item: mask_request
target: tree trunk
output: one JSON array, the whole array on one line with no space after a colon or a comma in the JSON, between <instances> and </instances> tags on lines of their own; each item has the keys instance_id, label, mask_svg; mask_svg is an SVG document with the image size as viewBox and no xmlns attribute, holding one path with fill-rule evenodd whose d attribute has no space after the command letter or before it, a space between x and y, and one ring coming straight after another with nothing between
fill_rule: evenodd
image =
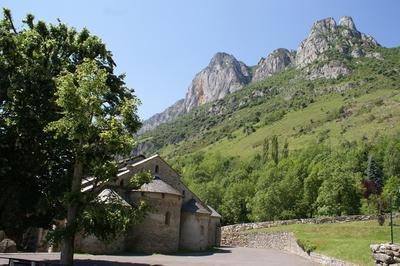
<instances>
[{"instance_id":1,"label":"tree trunk","mask_svg":"<svg viewBox=\"0 0 400 266\"><path fill-rule=\"evenodd\" d=\"M76 202L72 201L68 206L67 211L67 219L65 227L66 234L63 237L61 245L61 256L60 260L62 265L73 265L74 246L75 234L75 228L76 220L78 212L78 207ZM71 188L71 193L80 193L81 189L81 183L83 172L83 166L82 162L77 158L74 165L74 170Z\"/></svg>"}]
</instances>

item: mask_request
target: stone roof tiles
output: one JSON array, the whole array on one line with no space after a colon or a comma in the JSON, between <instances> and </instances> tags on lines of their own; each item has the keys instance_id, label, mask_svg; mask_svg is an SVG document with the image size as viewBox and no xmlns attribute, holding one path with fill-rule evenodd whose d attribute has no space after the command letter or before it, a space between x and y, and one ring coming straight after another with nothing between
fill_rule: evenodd
<instances>
[{"instance_id":1,"label":"stone roof tiles","mask_svg":"<svg viewBox=\"0 0 400 266\"><path fill-rule=\"evenodd\" d=\"M197 213L210 214L210 211L206 208L200 203L194 199L192 199L187 202L183 204L182 209L182 211L192 213Z\"/></svg>"}]
</instances>

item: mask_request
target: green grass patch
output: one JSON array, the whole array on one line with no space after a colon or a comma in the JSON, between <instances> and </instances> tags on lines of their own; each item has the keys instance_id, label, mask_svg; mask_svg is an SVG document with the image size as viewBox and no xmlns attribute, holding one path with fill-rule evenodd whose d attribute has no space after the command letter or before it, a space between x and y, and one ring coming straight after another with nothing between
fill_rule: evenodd
<instances>
[{"instance_id":1,"label":"green grass patch","mask_svg":"<svg viewBox=\"0 0 400 266\"><path fill-rule=\"evenodd\" d=\"M383 226L379 226L377 221L372 221L352 222L344 223L322 224L298 224L259 229L246 231L246 233L251 232L293 232L298 240L298 244L304 246L306 251L312 251L332 257L362 265L375 265L372 256L369 246L373 244L390 242L390 228L388 220ZM394 242L400 242L400 220L394 220Z\"/></svg>"}]
</instances>

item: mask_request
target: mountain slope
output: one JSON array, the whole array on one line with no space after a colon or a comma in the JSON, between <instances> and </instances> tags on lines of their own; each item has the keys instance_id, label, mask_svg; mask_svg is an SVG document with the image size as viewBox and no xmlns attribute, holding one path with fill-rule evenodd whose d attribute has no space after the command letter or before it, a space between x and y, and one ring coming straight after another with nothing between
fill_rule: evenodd
<instances>
[{"instance_id":1,"label":"mountain slope","mask_svg":"<svg viewBox=\"0 0 400 266\"><path fill-rule=\"evenodd\" d=\"M187 154L200 149L220 151L230 155L236 155L248 157L256 152L265 137L275 134L288 139L291 149L300 148L301 144L318 137L324 131L329 130L328 138L334 143L348 135L350 140L361 137L365 134L371 136L378 132L387 132L397 129L397 104L395 96L399 87L400 59L399 48L377 48L376 52L380 53L386 59L364 58L354 58L346 61L346 66L351 70L351 74L335 79L305 79L307 71L292 68L264 80L249 84L241 90L218 101L206 104L180 117L173 122L161 125L153 131L148 132L142 136L141 143L152 143L151 148L146 152L151 153L158 151L168 157ZM374 101L380 102L382 110L373 108ZM390 118L385 119L383 115L391 110ZM344 112L345 117L341 118L340 112ZM310 65L311 69L318 66ZM335 114L339 117L334 120Z\"/></svg>"},{"instance_id":2,"label":"mountain slope","mask_svg":"<svg viewBox=\"0 0 400 266\"><path fill-rule=\"evenodd\" d=\"M232 56L225 53L217 53L210 61L209 65L197 74L190 85L183 103L179 101L164 111L143 122L143 126L139 134L155 128L163 123L169 122L199 106L222 98L226 95L241 89L245 85L249 83L262 80L291 67L303 68L318 60L321 64L309 69L308 79L325 78L336 78L340 75L349 74L349 69L338 58L347 58L372 57L381 59L381 54L373 52L375 48L380 46L372 37L358 31L351 17L342 17L338 26L333 18L328 18L315 22L311 29L309 36L300 44L297 51L289 51L283 48L276 49L265 58L262 58L252 71L249 67ZM255 72L253 77L250 72Z\"/></svg>"}]
</instances>

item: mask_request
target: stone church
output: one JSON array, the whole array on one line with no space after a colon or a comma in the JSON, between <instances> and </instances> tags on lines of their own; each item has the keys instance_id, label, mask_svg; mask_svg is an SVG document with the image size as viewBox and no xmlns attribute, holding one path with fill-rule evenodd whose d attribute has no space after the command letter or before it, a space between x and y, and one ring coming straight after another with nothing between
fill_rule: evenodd
<instances>
[{"instance_id":1,"label":"stone church","mask_svg":"<svg viewBox=\"0 0 400 266\"><path fill-rule=\"evenodd\" d=\"M143 222L132 227L127 234L121 235L110 243L104 243L93 236L83 237L77 237L75 243L77 250L82 252L97 253L112 253L124 251L135 252L173 252L181 250L201 251L213 246L219 246L220 240L220 216L212 207L205 204L183 184L178 173L158 155L147 158L140 156L120 162L120 166L113 185L101 191L98 197L118 197L126 204L133 206L141 200L145 200L149 203L153 210L147 214ZM154 177L152 182L145 184L139 189L132 189L128 182L133 175L149 170ZM82 183L82 192L91 188L90 179Z\"/></svg>"}]
</instances>

